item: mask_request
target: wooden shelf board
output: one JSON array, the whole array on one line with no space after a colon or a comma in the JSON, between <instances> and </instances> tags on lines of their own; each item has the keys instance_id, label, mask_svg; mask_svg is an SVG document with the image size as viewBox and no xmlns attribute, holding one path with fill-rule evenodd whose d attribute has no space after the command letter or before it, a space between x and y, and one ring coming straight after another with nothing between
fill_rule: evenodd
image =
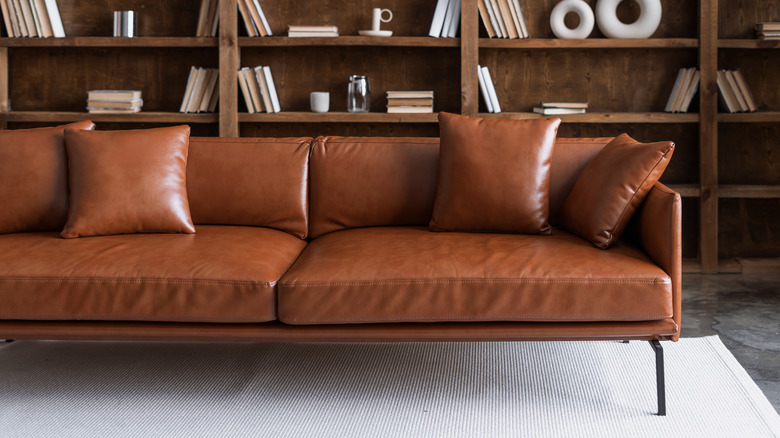
<instances>
[{"instance_id":1,"label":"wooden shelf board","mask_svg":"<svg viewBox=\"0 0 780 438\"><path fill-rule=\"evenodd\" d=\"M238 43L240 47L280 47L303 46L386 46L409 47L460 47L460 38L404 37L406 36L392 37L346 36L332 37L295 37L274 36L270 37L238 37Z\"/></svg>"},{"instance_id":2,"label":"wooden shelf board","mask_svg":"<svg viewBox=\"0 0 780 438\"><path fill-rule=\"evenodd\" d=\"M737 262L741 265L741 273L776 273L780 272L780 258L736 258Z\"/></svg>"},{"instance_id":3,"label":"wooden shelf board","mask_svg":"<svg viewBox=\"0 0 780 438\"><path fill-rule=\"evenodd\" d=\"M671 184L667 186L673 190L679 193L683 197L699 197L701 192L699 184Z\"/></svg>"},{"instance_id":4,"label":"wooden shelf board","mask_svg":"<svg viewBox=\"0 0 780 438\"><path fill-rule=\"evenodd\" d=\"M94 114L86 112L59 112L37 111L11 111L0 113L0 119L10 122L70 122L88 119L97 122L144 123L218 123L218 117L217 113L199 114L186 114L175 112L144 112L125 114Z\"/></svg>"},{"instance_id":5,"label":"wooden shelf board","mask_svg":"<svg viewBox=\"0 0 780 438\"><path fill-rule=\"evenodd\" d=\"M780 185L719 185L718 190L718 198L758 198L771 199L780 198Z\"/></svg>"},{"instance_id":6,"label":"wooden shelf board","mask_svg":"<svg viewBox=\"0 0 780 438\"><path fill-rule=\"evenodd\" d=\"M606 112L599 113L595 112L594 113L563 115L559 116L564 122L575 123L697 123L699 120L699 115L695 113L676 113L654 112L616 112L612 113ZM557 116L542 115L531 112L504 112L500 113L480 113L479 116L485 118L522 119L529 119L555 117Z\"/></svg>"},{"instance_id":7,"label":"wooden shelf board","mask_svg":"<svg viewBox=\"0 0 780 438\"><path fill-rule=\"evenodd\" d=\"M718 48L725 48L748 49L771 49L780 48L780 40L771 40L749 39L718 39Z\"/></svg>"},{"instance_id":8,"label":"wooden shelf board","mask_svg":"<svg viewBox=\"0 0 780 438\"><path fill-rule=\"evenodd\" d=\"M755 111L757 112L733 113L718 113L717 118L719 123L767 123L780 122L780 112L776 111Z\"/></svg>"},{"instance_id":9,"label":"wooden shelf board","mask_svg":"<svg viewBox=\"0 0 780 438\"><path fill-rule=\"evenodd\" d=\"M131 38L117 37L105 37L75 36L62 38L0 38L0 47L158 47L162 48L175 47L218 47L218 39L207 37L135 37Z\"/></svg>"},{"instance_id":10,"label":"wooden shelf board","mask_svg":"<svg viewBox=\"0 0 780 438\"><path fill-rule=\"evenodd\" d=\"M487 48L508 49L512 48L525 49L551 49L555 48L572 49L602 48L606 49L615 48L696 48L700 45L697 38L670 38L648 39L611 39L605 38L579 39L541 39L537 38L521 39L494 39L480 38L479 43L479 48Z\"/></svg>"},{"instance_id":11,"label":"wooden shelf board","mask_svg":"<svg viewBox=\"0 0 780 438\"><path fill-rule=\"evenodd\" d=\"M348 123L438 123L437 113L429 113L419 114L413 113L405 114L373 112L363 113L333 112L322 113L306 112L280 112L278 113L257 113L253 114L239 113L238 117L240 122L265 122L288 123L323 123L327 122Z\"/></svg>"}]
</instances>

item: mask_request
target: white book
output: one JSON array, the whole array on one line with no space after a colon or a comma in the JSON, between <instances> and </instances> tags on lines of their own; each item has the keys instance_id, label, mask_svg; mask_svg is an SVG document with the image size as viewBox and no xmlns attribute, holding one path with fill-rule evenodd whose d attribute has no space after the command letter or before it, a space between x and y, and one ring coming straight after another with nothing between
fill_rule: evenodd
<instances>
[{"instance_id":1,"label":"white book","mask_svg":"<svg viewBox=\"0 0 780 438\"><path fill-rule=\"evenodd\" d=\"M29 0L21 0L20 3L26 28L28 33L30 37L37 37L38 35L31 7Z\"/></svg>"},{"instance_id":2,"label":"white book","mask_svg":"<svg viewBox=\"0 0 780 438\"><path fill-rule=\"evenodd\" d=\"M582 114L586 113L586 109L582 108L552 108L534 107L532 112L544 115L557 115L578 114Z\"/></svg>"},{"instance_id":3,"label":"white book","mask_svg":"<svg viewBox=\"0 0 780 438\"><path fill-rule=\"evenodd\" d=\"M449 0L457 4L454 9L454 14L448 32L447 37L453 38L457 37L458 29L460 24L461 6L462 0Z\"/></svg>"},{"instance_id":4,"label":"white book","mask_svg":"<svg viewBox=\"0 0 780 438\"><path fill-rule=\"evenodd\" d=\"M749 107L746 100L742 94L740 89L734 77L733 70L728 70L730 71L725 71L725 75L730 87L733 91L735 96L741 112L745 112L749 111Z\"/></svg>"},{"instance_id":5,"label":"white book","mask_svg":"<svg viewBox=\"0 0 780 438\"><path fill-rule=\"evenodd\" d=\"M244 0L236 0L237 2L239 13L239 17L244 24L248 37L255 37L259 36L258 32L252 20L248 10L247 11L247 6Z\"/></svg>"},{"instance_id":6,"label":"white book","mask_svg":"<svg viewBox=\"0 0 780 438\"><path fill-rule=\"evenodd\" d=\"M497 96L493 82L490 74L488 68L483 66L481 67L486 85L486 87L488 90L492 104L494 114L495 113L501 113L501 108Z\"/></svg>"},{"instance_id":7,"label":"white book","mask_svg":"<svg viewBox=\"0 0 780 438\"><path fill-rule=\"evenodd\" d=\"M263 99L261 96L261 88L256 77L255 72L252 68L247 67L241 69L245 77L247 85L252 101L253 106L257 112L262 112L266 108L263 103Z\"/></svg>"},{"instance_id":8,"label":"white book","mask_svg":"<svg viewBox=\"0 0 780 438\"><path fill-rule=\"evenodd\" d=\"M502 32L501 28L498 23L496 13L493 8L493 6L490 0L485 0L485 6L492 26L496 34L496 37L500 38L504 38L504 34Z\"/></svg>"},{"instance_id":9,"label":"white book","mask_svg":"<svg viewBox=\"0 0 780 438\"><path fill-rule=\"evenodd\" d=\"M681 105L683 94L684 96L684 90L686 90L693 75L693 68L685 68L681 81L680 86L675 95L671 110L673 112L678 112Z\"/></svg>"},{"instance_id":10,"label":"white book","mask_svg":"<svg viewBox=\"0 0 780 438\"><path fill-rule=\"evenodd\" d=\"M0 0L0 7L5 24L7 32L7 37L14 37L15 35L13 30L13 26L9 15L8 0Z\"/></svg>"},{"instance_id":11,"label":"white book","mask_svg":"<svg viewBox=\"0 0 780 438\"><path fill-rule=\"evenodd\" d=\"M198 70L197 67L192 66L189 74L188 79L183 98L180 108L179 112L186 113L187 108L192 90Z\"/></svg>"},{"instance_id":12,"label":"white book","mask_svg":"<svg viewBox=\"0 0 780 438\"><path fill-rule=\"evenodd\" d=\"M237 72L238 83L244 97L244 100L249 114L252 114L256 112L252 102L252 100L247 83L246 78L242 70L244 69L239 69Z\"/></svg>"},{"instance_id":13,"label":"white book","mask_svg":"<svg viewBox=\"0 0 780 438\"><path fill-rule=\"evenodd\" d=\"M54 35L52 26L46 7L45 0L35 0L35 4L38 12L39 19L41 23L43 37L53 37Z\"/></svg>"},{"instance_id":14,"label":"white book","mask_svg":"<svg viewBox=\"0 0 780 438\"><path fill-rule=\"evenodd\" d=\"M455 9L457 8L457 0L449 0L447 10L444 18L444 22L442 28L441 37L448 37L449 33L449 29L452 23L453 18L455 13Z\"/></svg>"},{"instance_id":15,"label":"white book","mask_svg":"<svg viewBox=\"0 0 780 438\"><path fill-rule=\"evenodd\" d=\"M428 98L434 98L434 91L403 91L389 90L385 93L388 99L402 99L407 98L411 99Z\"/></svg>"},{"instance_id":16,"label":"white book","mask_svg":"<svg viewBox=\"0 0 780 438\"><path fill-rule=\"evenodd\" d=\"M288 37L337 37L339 36L338 32L318 32L296 31L288 31Z\"/></svg>"},{"instance_id":17,"label":"white book","mask_svg":"<svg viewBox=\"0 0 780 438\"><path fill-rule=\"evenodd\" d=\"M447 13L449 0L438 0L434 13L431 25L429 32L429 36L438 38L442 35L442 31L446 14Z\"/></svg>"},{"instance_id":18,"label":"white book","mask_svg":"<svg viewBox=\"0 0 780 438\"><path fill-rule=\"evenodd\" d=\"M258 0L253 0L255 7L256 8L262 22L262 26L264 27L266 32L268 36L272 36L273 34L266 17Z\"/></svg>"},{"instance_id":19,"label":"white book","mask_svg":"<svg viewBox=\"0 0 780 438\"><path fill-rule=\"evenodd\" d=\"M18 37L30 37L25 22L24 16L22 10L20 0L9 0L9 4L13 10L13 19L18 29Z\"/></svg>"},{"instance_id":20,"label":"white book","mask_svg":"<svg viewBox=\"0 0 780 438\"><path fill-rule=\"evenodd\" d=\"M692 99L699 87L700 77L700 72L695 69L690 85L686 91L681 103L680 110L682 112L687 112L690 106Z\"/></svg>"},{"instance_id":21,"label":"white book","mask_svg":"<svg viewBox=\"0 0 780 438\"><path fill-rule=\"evenodd\" d=\"M478 77L480 90L489 113L493 112L492 104L483 73L480 65L479 64L477 69Z\"/></svg>"},{"instance_id":22,"label":"white book","mask_svg":"<svg viewBox=\"0 0 780 438\"><path fill-rule=\"evenodd\" d=\"M288 25L288 31L291 32L333 32L338 33L338 27L330 25Z\"/></svg>"},{"instance_id":23,"label":"white book","mask_svg":"<svg viewBox=\"0 0 780 438\"><path fill-rule=\"evenodd\" d=\"M391 106L387 108L387 113L433 113L433 106Z\"/></svg>"},{"instance_id":24,"label":"white book","mask_svg":"<svg viewBox=\"0 0 780 438\"><path fill-rule=\"evenodd\" d=\"M191 93L186 110L187 113L194 113L198 111L202 99L205 92L205 86L208 73L206 68L198 68L197 75Z\"/></svg>"},{"instance_id":25,"label":"white book","mask_svg":"<svg viewBox=\"0 0 780 438\"><path fill-rule=\"evenodd\" d=\"M60 38L66 36L60 14L57 5L56 0L45 0L45 3L49 18L51 23L54 36Z\"/></svg>"},{"instance_id":26,"label":"white book","mask_svg":"<svg viewBox=\"0 0 780 438\"><path fill-rule=\"evenodd\" d=\"M725 76L725 71L720 69L717 73L716 79L719 91L719 98L726 110L730 113L738 112L739 108L735 97L730 90L728 82Z\"/></svg>"},{"instance_id":27,"label":"white book","mask_svg":"<svg viewBox=\"0 0 780 438\"><path fill-rule=\"evenodd\" d=\"M520 24L522 30L522 34L521 38L530 38L530 34L528 29L527 22L524 16L523 10L519 0L513 0L514 6L517 11Z\"/></svg>"},{"instance_id":28,"label":"white book","mask_svg":"<svg viewBox=\"0 0 780 438\"><path fill-rule=\"evenodd\" d=\"M257 32L259 36L267 36L267 33L259 15L259 13L253 0L245 0L245 6L249 15L253 25Z\"/></svg>"},{"instance_id":29,"label":"white book","mask_svg":"<svg viewBox=\"0 0 780 438\"><path fill-rule=\"evenodd\" d=\"M507 2L512 18L512 22L514 26L519 38L525 38L520 22L519 16L515 4L513 0L508 0Z\"/></svg>"},{"instance_id":30,"label":"white book","mask_svg":"<svg viewBox=\"0 0 780 438\"><path fill-rule=\"evenodd\" d=\"M37 6L35 0L28 0L32 15L35 28L38 36L40 37L44 37L43 31L41 23Z\"/></svg>"},{"instance_id":31,"label":"white book","mask_svg":"<svg viewBox=\"0 0 780 438\"><path fill-rule=\"evenodd\" d=\"M199 106L197 110L199 112L208 112L214 91L215 90L218 78L218 69L207 69L207 78L205 87L205 91L202 98Z\"/></svg>"},{"instance_id":32,"label":"white book","mask_svg":"<svg viewBox=\"0 0 780 438\"><path fill-rule=\"evenodd\" d=\"M503 19L501 11L497 0L487 0L490 4L495 16L496 22L502 38L509 38L509 33L506 27L505 22Z\"/></svg>"},{"instance_id":33,"label":"white book","mask_svg":"<svg viewBox=\"0 0 780 438\"><path fill-rule=\"evenodd\" d=\"M268 84L265 78L264 70L263 66L258 66L254 68L254 80L258 85L260 92L260 96L262 103L262 108L258 108L258 112L265 111L269 113L273 111L273 105Z\"/></svg>"},{"instance_id":34,"label":"white book","mask_svg":"<svg viewBox=\"0 0 780 438\"><path fill-rule=\"evenodd\" d=\"M280 104L274 82L272 76L271 71L269 66L264 66L263 69L265 79L269 89L271 99L273 106L273 112L281 112Z\"/></svg>"},{"instance_id":35,"label":"white book","mask_svg":"<svg viewBox=\"0 0 780 438\"><path fill-rule=\"evenodd\" d=\"M680 85L685 72L685 68L681 68L678 72L678 74L674 83L673 88L670 94L666 105L664 111L667 112L671 112L675 97L679 91Z\"/></svg>"}]
</instances>

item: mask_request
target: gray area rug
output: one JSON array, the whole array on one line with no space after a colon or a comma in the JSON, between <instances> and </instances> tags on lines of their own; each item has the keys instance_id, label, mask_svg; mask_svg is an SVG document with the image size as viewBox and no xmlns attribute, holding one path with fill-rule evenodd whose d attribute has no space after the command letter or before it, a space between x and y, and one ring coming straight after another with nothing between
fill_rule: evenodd
<instances>
[{"instance_id":1,"label":"gray area rug","mask_svg":"<svg viewBox=\"0 0 780 438\"><path fill-rule=\"evenodd\" d=\"M647 342L568 342L400 344L243 344L68 342L24 341L0 345L0 437L381 437L640 436L765 437L780 436L780 417L751 379L717 337L683 339L677 343L664 342L669 416L656 417L654 356Z\"/></svg>"}]
</instances>

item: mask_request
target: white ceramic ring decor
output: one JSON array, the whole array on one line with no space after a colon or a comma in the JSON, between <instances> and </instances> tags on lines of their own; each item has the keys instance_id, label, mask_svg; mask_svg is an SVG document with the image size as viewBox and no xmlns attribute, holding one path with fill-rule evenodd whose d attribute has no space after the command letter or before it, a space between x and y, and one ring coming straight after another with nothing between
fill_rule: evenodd
<instances>
[{"instance_id":1,"label":"white ceramic ring decor","mask_svg":"<svg viewBox=\"0 0 780 438\"><path fill-rule=\"evenodd\" d=\"M554 7L551 13L550 22L553 33L559 38L564 39L586 39L590 34L594 26L594 15L589 5L583 0L563 0ZM573 13L579 16L580 23L576 28L572 29L568 28L563 21L568 13Z\"/></svg>"},{"instance_id":2,"label":"white ceramic ring decor","mask_svg":"<svg viewBox=\"0 0 780 438\"><path fill-rule=\"evenodd\" d=\"M596 6L596 15L599 28L603 34L609 38L649 38L656 30L660 24L662 12L661 0L636 0L640 7L640 16L634 23L626 24L620 21L617 16L617 7L624 0L599 0Z\"/></svg>"}]
</instances>

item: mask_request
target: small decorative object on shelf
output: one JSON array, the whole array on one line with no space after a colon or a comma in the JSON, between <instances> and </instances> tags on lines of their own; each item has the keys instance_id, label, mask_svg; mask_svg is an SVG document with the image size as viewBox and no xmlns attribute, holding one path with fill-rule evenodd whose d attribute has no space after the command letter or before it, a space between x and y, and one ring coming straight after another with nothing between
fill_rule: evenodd
<instances>
[{"instance_id":1,"label":"small decorative object on shelf","mask_svg":"<svg viewBox=\"0 0 780 438\"><path fill-rule=\"evenodd\" d=\"M447 37L456 38L460 22L461 4L461 0L438 0L434 13L431 26L429 32L429 36L434 37Z\"/></svg>"},{"instance_id":2,"label":"small decorative object on shelf","mask_svg":"<svg viewBox=\"0 0 780 438\"><path fill-rule=\"evenodd\" d=\"M137 14L133 11L114 11L113 18L113 37L132 37L136 36L137 22Z\"/></svg>"},{"instance_id":3,"label":"small decorative object on shelf","mask_svg":"<svg viewBox=\"0 0 780 438\"><path fill-rule=\"evenodd\" d=\"M483 98L489 113L500 113L501 109L492 79L492 78L487 67L478 65L478 75L479 87L482 93Z\"/></svg>"},{"instance_id":4,"label":"small decorative object on shelf","mask_svg":"<svg viewBox=\"0 0 780 438\"><path fill-rule=\"evenodd\" d=\"M311 112L324 113L329 111L330 97L330 93L328 92L319 91L310 93L310 102Z\"/></svg>"},{"instance_id":5,"label":"small decorative object on shelf","mask_svg":"<svg viewBox=\"0 0 780 438\"><path fill-rule=\"evenodd\" d=\"M681 112L686 113L689 108L694 96L698 89L700 80L700 73L696 67L691 68L682 68L679 71L664 111L676 113Z\"/></svg>"},{"instance_id":6,"label":"small decorative object on shelf","mask_svg":"<svg viewBox=\"0 0 780 438\"><path fill-rule=\"evenodd\" d=\"M490 38L496 37L501 38L529 38L530 36L520 0L478 0L478 9L484 26Z\"/></svg>"},{"instance_id":7,"label":"small decorative object on shelf","mask_svg":"<svg viewBox=\"0 0 780 438\"><path fill-rule=\"evenodd\" d=\"M372 13L372 30L362 30L358 33L363 36L379 36L386 37L391 36L393 32L388 30L381 30L381 24L382 22L386 23L391 21L393 17L392 11L388 9L373 8ZM386 19L382 17L386 11L389 15Z\"/></svg>"},{"instance_id":8,"label":"small decorative object on shelf","mask_svg":"<svg viewBox=\"0 0 780 438\"><path fill-rule=\"evenodd\" d=\"M730 113L739 112L752 112L757 110L757 106L754 98L740 70L718 70L716 79L719 91L719 100L723 109Z\"/></svg>"},{"instance_id":9,"label":"small decorative object on shelf","mask_svg":"<svg viewBox=\"0 0 780 438\"><path fill-rule=\"evenodd\" d=\"M143 103L140 90L92 90L88 91L87 106L87 112L95 114L113 114L136 113L141 111Z\"/></svg>"},{"instance_id":10,"label":"small decorative object on shelf","mask_svg":"<svg viewBox=\"0 0 780 438\"><path fill-rule=\"evenodd\" d=\"M288 25L288 37L335 37L339 36L338 27L326 25L320 26L310 26Z\"/></svg>"},{"instance_id":11,"label":"small decorative object on shelf","mask_svg":"<svg viewBox=\"0 0 780 438\"><path fill-rule=\"evenodd\" d=\"M433 109L434 91L387 91L387 113L432 113Z\"/></svg>"},{"instance_id":12,"label":"small decorative object on shelf","mask_svg":"<svg viewBox=\"0 0 780 438\"><path fill-rule=\"evenodd\" d=\"M215 111L219 95L218 84L218 69L214 68L205 68L192 66L191 68L184 95L179 112L186 113L211 112Z\"/></svg>"},{"instance_id":13,"label":"small decorative object on shelf","mask_svg":"<svg viewBox=\"0 0 780 438\"><path fill-rule=\"evenodd\" d=\"M580 114L585 114L587 110L588 104L587 102L546 102L542 101L538 107L534 107L532 111L535 113L545 115L557 115Z\"/></svg>"},{"instance_id":14,"label":"small decorative object on shelf","mask_svg":"<svg viewBox=\"0 0 780 438\"><path fill-rule=\"evenodd\" d=\"M780 22L760 22L755 25L758 38L762 40L780 40Z\"/></svg>"},{"instance_id":15,"label":"small decorative object on shelf","mask_svg":"<svg viewBox=\"0 0 780 438\"><path fill-rule=\"evenodd\" d=\"M626 24L620 21L617 16L617 11L618 5L624 0L598 0L596 7L596 17L598 26L602 33L609 38L633 38L642 39L651 37L660 25L662 13L662 9L661 0L636 0L640 8L640 14L636 21L630 24Z\"/></svg>"},{"instance_id":16,"label":"small decorative object on shelf","mask_svg":"<svg viewBox=\"0 0 780 438\"><path fill-rule=\"evenodd\" d=\"M348 86L347 107L347 111L352 113L361 112L370 112L370 86L367 76L359 75L351 75Z\"/></svg>"},{"instance_id":17,"label":"small decorative object on shelf","mask_svg":"<svg viewBox=\"0 0 780 438\"><path fill-rule=\"evenodd\" d=\"M244 97L248 113L263 112L272 113L281 112L278 96L269 66L258 66L253 68L248 67L244 67L238 70L238 83Z\"/></svg>"},{"instance_id":18,"label":"small decorative object on shelf","mask_svg":"<svg viewBox=\"0 0 780 438\"><path fill-rule=\"evenodd\" d=\"M590 35L593 29L595 21L593 12L588 4L582 0L563 0L554 7L551 13L550 22L553 33L560 39L585 39ZM579 19L579 24L573 29L567 27L564 21L565 17L571 13L577 15Z\"/></svg>"},{"instance_id":19,"label":"small decorative object on shelf","mask_svg":"<svg viewBox=\"0 0 780 438\"><path fill-rule=\"evenodd\" d=\"M27 0L19 1L1 0L0 5L8 37L66 37L56 0Z\"/></svg>"}]
</instances>

